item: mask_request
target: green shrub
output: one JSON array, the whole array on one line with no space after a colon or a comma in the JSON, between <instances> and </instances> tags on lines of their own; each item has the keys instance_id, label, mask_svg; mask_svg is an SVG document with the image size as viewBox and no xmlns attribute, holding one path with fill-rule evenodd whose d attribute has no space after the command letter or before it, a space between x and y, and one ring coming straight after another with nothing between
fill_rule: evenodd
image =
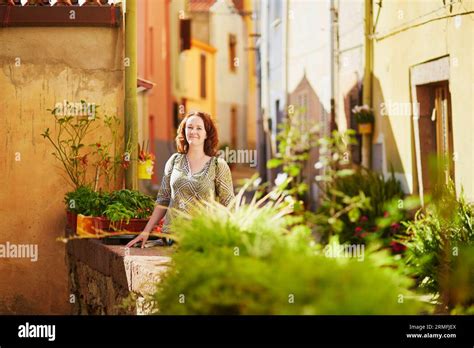
<instances>
[{"instance_id":1,"label":"green shrub","mask_svg":"<svg viewBox=\"0 0 474 348\"><path fill-rule=\"evenodd\" d=\"M394 176L393 170L388 180L385 180L382 174L376 172L366 168L360 167L351 175L337 178L334 183L333 188L350 196L354 196L358 195L360 191L364 192L365 196L370 198L370 203L371 209L362 212L370 218L378 217L383 215L385 210L385 204L395 198L399 199L403 198L404 194L399 181Z\"/></svg>"},{"instance_id":2,"label":"green shrub","mask_svg":"<svg viewBox=\"0 0 474 348\"><path fill-rule=\"evenodd\" d=\"M235 208L227 208L213 202L197 206L190 216L178 213L171 226L179 241L178 251L173 257L172 267L158 285L158 289L153 298L155 309L161 314L409 314L417 313L424 307L420 302L413 300L412 295L407 289L411 283L409 279L399 274L396 269L380 265L376 258L390 259L387 253L370 253L362 263L351 259L334 259L326 257L321 253L321 246L312 242L309 228L303 225L294 225L294 219L288 215L289 209L273 202L266 203L253 201L249 204L240 204L238 196ZM404 296L404 303L399 303L400 295Z\"/></svg>"},{"instance_id":3,"label":"green shrub","mask_svg":"<svg viewBox=\"0 0 474 348\"><path fill-rule=\"evenodd\" d=\"M73 212L77 214L82 214L88 216L100 216L102 212L106 207L109 199L107 193L101 193L93 191L92 189L86 186L82 186L74 191L66 193L64 200L67 210Z\"/></svg>"},{"instance_id":4,"label":"green shrub","mask_svg":"<svg viewBox=\"0 0 474 348\"><path fill-rule=\"evenodd\" d=\"M152 197L137 191L124 189L109 193L105 192L96 192L87 186L82 186L75 190L66 194L64 200L67 210L78 214L82 214L88 216L106 216L114 221L118 221L122 219L135 218L148 218L151 214L154 208L155 203Z\"/></svg>"},{"instance_id":5,"label":"green shrub","mask_svg":"<svg viewBox=\"0 0 474 348\"><path fill-rule=\"evenodd\" d=\"M474 211L473 204L467 203L461 191L459 199L456 198L452 184L441 197L433 201L418 211L413 221L404 222L409 236L404 240L407 247L407 264L417 278L418 285L424 290L433 294L441 294L441 298L445 305L451 308L455 305L448 294L443 294L443 282L447 290L452 287L447 283L451 282L451 277L463 278L459 273L463 266L459 261L460 256L472 265L472 259L465 254L468 246L474 245ZM474 286L474 279L471 268L466 275L471 283L471 302L472 300L472 286Z\"/></svg>"},{"instance_id":6,"label":"green shrub","mask_svg":"<svg viewBox=\"0 0 474 348\"><path fill-rule=\"evenodd\" d=\"M474 314L474 245L465 246L465 245L458 248L457 257L453 258L452 270L448 277L442 277L440 284L445 296L444 300L448 307L456 309L459 311L463 310L467 313Z\"/></svg>"},{"instance_id":7,"label":"green shrub","mask_svg":"<svg viewBox=\"0 0 474 348\"><path fill-rule=\"evenodd\" d=\"M398 221L392 221L391 226L380 226L377 222L378 218L387 217L388 211L387 205L392 202L396 202L402 199L404 195L400 184L395 178L393 172L387 181L381 174L365 168L359 168L348 175L335 175L335 179L326 186L326 194L317 212L317 218L319 229L323 236L323 241L327 241L332 234L337 234L342 242L365 242L370 235L374 235L373 239L383 239L386 246L391 242L394 235L401 233L399 221L406 216L400 215ZM338 218L338 224L332 223L330 218L334 215L333 211L343 212Z\"/></svg>"},{"instance_id":8,"label":"green shrub","mask_svg":"<svg viewBox=\"0 0 474 348\"><path fill-rule=\"evenodd\" d=\"M125 223L129 223L130 219L134 218L135 214L134 211L130 210L123 206L123 204L119 202L115 203L109 204L103 212L103 216L104 215L113 223L121 221L120 222L124 221Z\"/></svg>"},{"instance_id":9,"label":"green shrub","mask_svg":"<svg viewBox=\"0 0 474 348\"><path fill-rule=\"evenodd\" d=\"M113 204L117 203L121 204L124 209L128 210L133 212L133 218L148 218L153 211L155 203L154 199L151 197L138 191L125 189L121 189L123 190L113 191L110 195L109 200L109 204Z\"/></svg>"}]
</instances>

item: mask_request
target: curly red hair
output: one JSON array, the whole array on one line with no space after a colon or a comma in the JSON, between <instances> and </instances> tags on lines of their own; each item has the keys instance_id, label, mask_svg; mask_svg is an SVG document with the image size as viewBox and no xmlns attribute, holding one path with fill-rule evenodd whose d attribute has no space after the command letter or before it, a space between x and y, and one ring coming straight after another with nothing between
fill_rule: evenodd
<instances>
[{"instance_id":1,"label":"curly red hair","mask_svg":"<svg viewBox=\"0 0 474 348\"><path fill-rule=\"evenodd\" d=\"M199 116L203 120L204 126L206 133L206 137L204 144L204 151L206 155L211 156L215 156L217 152L218 140L218 134L217 129L213 120L210 114L204 112L196 111L190 111L183 119L180 124L177 131L176 142L177 149L178 153L184 154L188 152L189 145L186 139L185 130L186 121L193 116Z\"/></svg>"}]
</instances>

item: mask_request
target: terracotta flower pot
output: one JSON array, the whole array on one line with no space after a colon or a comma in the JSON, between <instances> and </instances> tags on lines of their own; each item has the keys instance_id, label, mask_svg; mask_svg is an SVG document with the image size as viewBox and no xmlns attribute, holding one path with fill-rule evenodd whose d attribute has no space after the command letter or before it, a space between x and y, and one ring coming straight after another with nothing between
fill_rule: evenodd
<instances>
[{"instance_id":1,"label":"terracotta flower pot","mask_svg":"<svg viewBox=\"0 0 474 348\"><path fill-rule=\"evenodd\" d=\"M373 130L373 126L372 123L362 123L358 124L358 132L361 134L371 134Z\"/></svg>"},{"instance_id":2,"label":"terracotta flower pot","mask_svg":"<svg viewBox=\"0 0 474 348\"><path fill-rule=\"evenodd\" d=\"M94 217L92 216L85 216L81 214L78 214L77 217L77 230L76 228L77 235L86 237L89 236L95 236L98 234L94 226Z\"/></svg>"},{"instance_id":3,"label":"terracotta flower pot","mask_svg":"<svg viewBox=\"0 0 474 348\"><path fill-rule=\"evenodd\" d=\"M143 231L147 224L150 219L130 219L129 223L124 222L126 221L113 223L105 217L94 217L94 226L97 233L104 232L110 233L111 232L121 232L126 231L135 232L139 232Z\"/></svg>"},{"instance_id":4,"label":"terracotta flower pot","mask_svg":"<svg viewBox=\"0 0 474 348\"><path fill-rule=\"evenodd\" d=\"M71 235L76 234L77 224L77 214L73 212L69 211L66 211L67 222L66 227L66 235Z\"/></svg>"}]
</instances>

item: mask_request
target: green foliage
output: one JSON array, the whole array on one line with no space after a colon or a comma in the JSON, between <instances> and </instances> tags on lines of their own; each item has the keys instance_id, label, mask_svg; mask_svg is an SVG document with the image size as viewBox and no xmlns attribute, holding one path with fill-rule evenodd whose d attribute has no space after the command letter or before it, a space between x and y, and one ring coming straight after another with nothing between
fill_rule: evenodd
<instances>
[{"instance_id":1,"label":"green foliage","mask_svg":"<svg viewBox=\"0 0 474 348\"><path fill-rule=\"evenodd\" d=\"M388 179L386 181L382 174L376 172L361 166L350 175L336 178L332 187L334 189L347 195L352 197L357 195L362 191L366 197L370 198L370 202L371 210L361 212L371 218L382 216L385 210L386 203L395 199L403 199L404 195L399 181L396 180L393 171Z\"/></svg>"},{"instance_id":2,"label":"green foliage","mask_svg":"<svg viewBox=\"0 0 474 348\"><path fill-rule=\"evenodd\" d=\"M407 246L407 264L417 278L417 282L422 289L433 294L442 294L447 306L454 306L453 301L448 301L449 295L443 294L442 282L449 280L453 271L457 267L452 276L457 279L464 277L458 274L463 266L459 259L461 255L467 264L472 264L472 259L465 254L467 250L472 250L474 243L474 206L466 201L462 192L457 200L452 183L440 196L418 211L413 221L408 221L403 223L406 227L409 235L404 241ZM467 273L471 283L471 293L474 280L471 269ZM467 249L469 245L471 249Z\"/></svg>"},{"instance_id":3,"label":"green foliage","mask_svg":"<svg viewBox=\"0 0 474 348\"><path fill-rule=\"evenodd\" d=\"M366 105L361 105L363 106L355 106L353 109L354 116L356 123L361 124L370 123L374 123L375 120L373 110L371 109Z\"/></svg>"},{"instance_id":4,"label":"green foliage","mask_svg":"<svg viewBox=\"0 0 474 348\"><path fill-rule=\"evenodd\" d=\"M353 169L349 167L350 163L350 157L349 146L355 143L354 131L350 130L343 133L337 131L333 131L330 137L323 137L318 141L320 156L318 161L315 166L320 172L315 179L319 186L322 197L319 208L316 214L306 212L306 216L309 223L318 230L323 242L327 242L332 234L340 234L345 228L343 217L347 216L351 222L358 217L362 209L370 209L369 200L362 191L352 196L342 191L337 189L336 183L346 178L351 177L354 173Z\"/></svg>"},{"instance_id":5,"label":"green foliage","mask_svg":"<svg viewBox=\"0 0 474 348\"><path fill-rule=\"evenodd\" d=\"M64 201L67 210L78 214L82 214L88 216L105 216L113 221L118 221L125 220L128 222L130 218L148 218L154 210L154 202L153 198L138 191L128 190L118 190L111 193L103 192L96 192L88 187L82 186L74 191L66 193Z\"/></svg>"},{"instance_id":6,"label":"green foliage","mask_svg":"<svg viewBox=\"0 0 474 348\"><path fill-rule=\"evenodd\" d=\"M153 300L161 314L402 314L414 314L421 310L422 304L413 300L408 290L411 281L390 267L380 266L380 258L388 259L387 255L372 253L362 263L351 259L334 259L325 257L321 252L321 247L312 241L309 227L299 224L300 217L291 216L287 206L270 201L265 197L258 201L254 200L248 204L242 203L242 197L238 196L234 207L225 207L214 202L197 205L190 215L177 212L171 228L179 241L179 247L173 258L172 267L159 284ZM405 296L403 303L399 303L401 293Z\"/></svg>"},{"instance_id":7,"label":"green foliage","mask_svg":"<svg viewBox=\"0 0 474 348\"><path fill-rule=\"evenodd\" d=\"M371 233L374 237L385 239L387 245L394 234L400 232L400 221L406 217L405 208L401 186L392 173L391 177L386 182L382 175L365 168L359 168L351 174L342 176L338 175L326 186L326 194L317 212L317 217L322 230L326 235L326 239L334 233L339 235L342 242L349 242L364 241ZM385 217L390 224L377 223Z\"/></svg>"},{"instance_id":8,"label":"green foliage","mask_svg":"<svg viewBox=\"0 0 474 348\"><path fill-rule=\"evenodd\" d=\"M124 209L134 212L132 218L148 218L153 211L155 202L154 202L153 198L149 196L138 191L130 190L126 189L122 189L111 193L109 198L110 204L118 203L122 205Z\"/></svg>"},{"instance_id":9,"label":"green foliage","mask_svg":"<svg viewBox=\"0 0 474 348\"><path fill-rule=\"evenodd\" d=\"M118 202L116 203L109 204L103 212L103 216L104 215L112 222L120 222L124 221L128 223L130 219L134 217L135 214L134 211L127 209L122 203Z\"/></svg>"},{"instance_id":10,"label":"green foliage","mask_svg":"<svg viewBox=\"0 0 474 348\"><path fill-rule=\"evenodd\" d=\"M456 253L457 257L453 257L451 273L447 276L442 277L440 283L442 291L445 295L444 299L448 307L449 308L458 309L462 308L467 311L471 310L474 315L474 243L471 241L470 245L463 245L459 247Z\"/></svg>"},{"instance_id":11,"label":"green foliage","mask_svg":"<svg viewBox=\"0 0 474 348\"><path fill-rule=\"evenodd\" d=\"M74 191L66 193L64 200L67 210L73 212L77 214L82 214L88 216L100 216L107 205L108 201L108 193L101 193L93 191L90 187L82 186Z\"/></svg>"},{"instance_id":12,"label":"green foliage","mask_svg":"<svg viewBox=\"0 0 474 348\"><path fill-rule=\"evenodd\" d=\"M63 116L60 109L56 108L52 109L48 109L55 118L57 131L54 135L48 127L40 136L49 141L54 149L53 155L57 160L61 162L63 168L74 188L78 188L82 186L88 186L92 187L97 191L100 178L104 178L106 187L107 191L114 182L118 175L118 171L123 162L122 158L123 154L119 149L118 131L120 124L120 120L114 116L105 116L101 118L97 114L96 110L100 107L95 105L93 115ZM103 129L109 132L112 140L111 142L102 142L102 137L90 144L85 144L86 139L92 132L96 132L99 128ZM93 167L95 172L92 178L88 176L88 167ZM85 101L81 100L82 108L87 109L89 104ZM67 108L75 107L72 103L66 102ZM130 151L130 146L128 146L126 151Z\"/></svg>"},{"instance_id":13,"label":"green foliage","mask_svg":"<svg viewBox=\"0 0 474 348\"><path fill-rule=\"evenodd\" d=\"M279 126L280 130L277 136L278 150L275 157L267 161L267 168L276 168L280 167L284 176L279 175L282 180L277 180L276 185L286 194L291 195L296 204L295 209L297 211L302 204L309 187L307 181L309 178L305 178L303 174L303 170L310 154L310 150L316 146L318 137L319 129L318 125L307 121L301 117L301 113L305 111L301 108L295 108L290 105L291 109L287 116Z\"/></svg>"}]
</instances>

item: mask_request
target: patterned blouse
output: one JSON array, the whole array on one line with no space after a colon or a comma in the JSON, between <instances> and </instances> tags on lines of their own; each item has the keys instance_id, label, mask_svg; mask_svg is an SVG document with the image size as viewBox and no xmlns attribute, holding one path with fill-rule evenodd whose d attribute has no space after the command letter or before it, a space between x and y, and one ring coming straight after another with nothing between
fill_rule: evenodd
<instances>
[{"instance_id":1,"label":"patterned blouse","mask_svg":"<svg viewBox=\"0 0 474 348\"><path fill-rule=\"evenodd\" d=\"M164 220L162 232L168 233L172 217L172 208L187 212L192 203L195 199L200 200L208 200L215 199L220 203L227 206L234 197L233 184L230 170L228 165L222 158L212 157L203 168L198 173L191 174L190 166L186 154L175 153L170 158L165 165L164 176L159 190L157 196L156 203L160 205L168 207Z\"/></svg>"}]
</instances>

